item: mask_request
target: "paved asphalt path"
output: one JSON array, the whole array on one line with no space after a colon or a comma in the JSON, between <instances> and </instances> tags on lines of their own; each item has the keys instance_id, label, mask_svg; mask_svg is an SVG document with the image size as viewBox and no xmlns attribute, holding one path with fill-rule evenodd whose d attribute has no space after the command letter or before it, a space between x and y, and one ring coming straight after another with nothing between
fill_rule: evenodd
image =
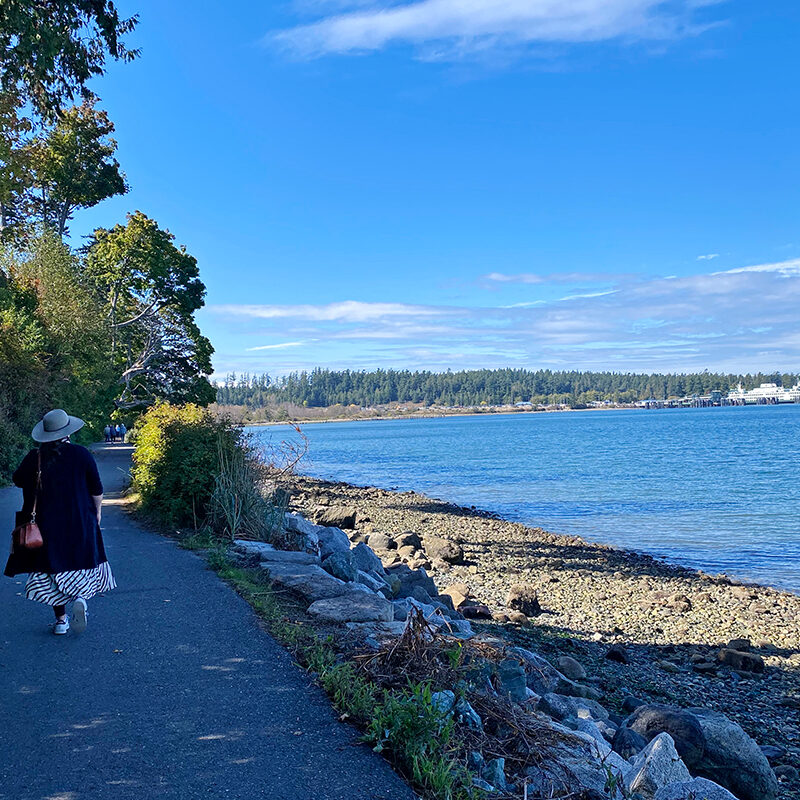
<instances>
[{"instance_id":1,"label":"paved asphalt path","mask_svg":"<svg viewBox=\"0 0 800 800\"><path fill-rule=\"evenodd\" d=\"M136 525L114 501L126 480L129 446L98 446L96 453L106 489L103 517L104 538L119 589L90 601L87 632L56 637L47 628L53 614L49 608L23 599L24 577L0 579L0 793L2 800L125 800L223 798L231 800L413 800L414 794L377 755L359 742L355 730L338 722L325 696L293 662L285 650L259 628L251 609L194 555ZM0 492L0 521L10 531L22 492L3 488Z\"/></svg>"}]
</instances>

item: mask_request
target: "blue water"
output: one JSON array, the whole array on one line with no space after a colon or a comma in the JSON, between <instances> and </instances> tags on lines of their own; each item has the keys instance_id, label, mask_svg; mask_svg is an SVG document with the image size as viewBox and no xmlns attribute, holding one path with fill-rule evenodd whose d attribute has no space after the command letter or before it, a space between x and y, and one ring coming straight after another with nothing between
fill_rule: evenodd
<instances>
[{"instance_id":1,"label":"blue water","mask_svg":"<svg viewBox=\"0 0 800 800\"><path fill-rule=\"evenodd\" d=\"M401 490L415 490L436 498L493 511L504 518L595 541L643 551L713 573L718 572L800 592L800 405L700 409L597 411L574 413L536 413L303 425L310 444L309 456L299 470L316 477ZM275 442L295 437L291 428L280 427L250 429L259 437Z\"/></svg>"}]
</instances>

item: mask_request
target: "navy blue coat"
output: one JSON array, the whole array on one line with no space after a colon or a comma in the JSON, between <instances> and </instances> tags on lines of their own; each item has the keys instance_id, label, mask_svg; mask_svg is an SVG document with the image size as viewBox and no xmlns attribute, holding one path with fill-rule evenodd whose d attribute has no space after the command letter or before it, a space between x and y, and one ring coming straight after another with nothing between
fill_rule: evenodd
<instances>
[{"instance_id":1,"label":"navy blue coat","mask_svg":"<svg viewBox=\"0 0 800 800\"><path fill-rule=\"evenodd\" d=\"M55 458L42 460L42 483L37 502L37 521L45 544L41 549L17 551L10 556L5 571L9 576L30 572L45 572L53 574L75 570L94 568L107 559L92 497L103 494L103 488L95 459L85 447L69 443L62 443ZM23 489L24 507L18 517L26 521L30 519L36 487L38 451L34 449L27 454L13 476L14 484Z\"/></svg>"}]
</instances>

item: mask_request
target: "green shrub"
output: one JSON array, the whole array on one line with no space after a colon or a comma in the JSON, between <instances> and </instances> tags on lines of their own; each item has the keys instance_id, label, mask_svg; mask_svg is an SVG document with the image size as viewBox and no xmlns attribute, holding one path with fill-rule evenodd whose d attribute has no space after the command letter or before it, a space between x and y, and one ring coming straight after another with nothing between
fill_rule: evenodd
<instances>
[{"instance_id":1,"label":"green shrub","mask_svg":"<svg viewBox=\"0 0 800 800\"><path fill-rule=\"evenodd\" d=\"M208 410L193 404L174 406L161 401L147 411L140 420L135 431L135 446L132 471L132 486L140 495L143 510L153 514L166 524L173 526L196 525L204 520L220 469L220 453L231 459L241 444L241 433L225 422L215 420Z\"/></svg>"},{"instance_id":2,"label":"green shrub","mask_svg":"<svg viewBox=\"0 0 800 800\"><path fill-rule=\"evenodd\" d=\"M218 470L213 491L208 503L207 523L217 535L230 540L241 538L264 541L273 541L276 537L283 538L280 533L286 508L286 499L282 493L274 492L270 500L265 495L269 468L260 460L246 438L242 439L234 449L224 447L224 442L220 441L218 459ZM276 495L280 497L280 502L275 500Z\"/></svg>"}]
</instances>

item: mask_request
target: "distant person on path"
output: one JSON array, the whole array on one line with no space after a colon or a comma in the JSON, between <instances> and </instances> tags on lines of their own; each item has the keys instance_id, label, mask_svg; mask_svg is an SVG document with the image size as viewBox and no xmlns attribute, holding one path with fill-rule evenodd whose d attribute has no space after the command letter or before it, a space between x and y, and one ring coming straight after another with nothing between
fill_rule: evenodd
<instances>
[{"instance_id":1,"label":"distant person on path","mask_svg":"<svg viewBox=\"0 0 800 800\"><path fill-rule=\"evenodd\" d=\"M125 438L127 431L126 427L124 423L120 423L117 427L117 433L119 436L121 442L123 443L125 442Z\"/></svg>"},{"instance_id":2,"label":"distant person on path","mask_svg":"<svg viewBox=\"0 0 800 800\"><path fill-rule=\"evenodd\" d=\"M109 443L111 439L111 427L108 423L104 428L104 432L105 442Z\"/></svg>"},{"instance_id":3,"label":"distant person on path","mask_svg":"<svg viewBox=\"0 0 800 800\"><path fill-rule=\"evenodd\" d=\"M22 519L28 521L34 512L45 545L37 549L18 548L10 556L4 572L9 577L28 572L25 594L28 599L52 606L55 614L53 633L63 636L71 627L78 633L86 628L87 601L96 594L114 589L116 585L106 557L100 526L103 489L95 459L86 448L71 443L69 437L85 425L82 420L58 409L50 412L33 428L32 438L41 445L27 454L12 477L15 485L23 489ZM67 617L67 606L72 602L72 618Z\"/></svg>"},{"instance_id":4,"label":"distant person on path","mask_svg":"<svg viewBox=\"0 0 800 800\"><path fill-rule=\"evenodd\" d=\"M110 432L111 442L114 443L116 442L116 427L114 423L110 423Z\"/></svg>"}]
</instances>

